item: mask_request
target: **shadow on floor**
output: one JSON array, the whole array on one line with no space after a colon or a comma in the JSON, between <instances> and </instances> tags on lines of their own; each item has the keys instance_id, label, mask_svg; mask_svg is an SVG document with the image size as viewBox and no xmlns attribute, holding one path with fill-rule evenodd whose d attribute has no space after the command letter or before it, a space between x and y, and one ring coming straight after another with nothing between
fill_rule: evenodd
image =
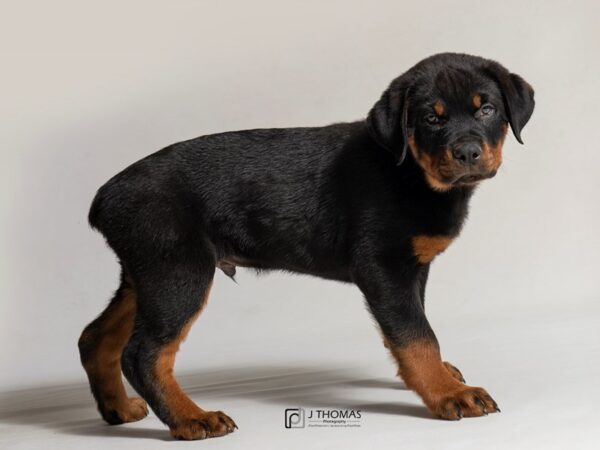
<instances>
[{"instance_id":1,"label":"shadow on floor","mask_svg":"<svg viewBox=\"0 0 600 450\"><path fill-rule=\"evenodd\" d=\"M267 404L275 404L287 407L301 406L305 408L358 409L366 413L410 416L426 419L431 418L424 407L392 400L388 403L365 403L352 398L358 389L404 389L401 383L391 378L383 379L360 375L360 369L345 368L324 370L312 367L287 367L263 366L259 367L232 368L178 376L179 381L189 395L201 405L206 400L211 398L224 400L241 399ZM0 394L0 423L36 427L74 435L156 439L170 440L169 434L156 417L151 416L143 422L115 427L106 425L100 418L93 405L93 401L87 385L79 384L25 390ZM140 424L152 420L156 428L140 427Z\"/></svg>"}]
</instances>

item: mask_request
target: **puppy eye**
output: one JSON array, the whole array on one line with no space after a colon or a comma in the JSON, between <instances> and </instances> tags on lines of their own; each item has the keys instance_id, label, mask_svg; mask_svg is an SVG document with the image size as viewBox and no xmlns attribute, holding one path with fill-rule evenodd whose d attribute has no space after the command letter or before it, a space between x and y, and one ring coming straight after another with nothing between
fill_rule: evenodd
<instances>
[{"instance_id":1,"label":"puppy eye","mask_svg":"<svg viewBox=\"0 0 600 450\"><path fill-rule=\"evenodd\" d=\"M424 116L424 119L428 124L433 125L437 124L440 122L440 118L435 114L431 113Z\"/></svg>"},{"instance_id":2,"label":"puppy eye","mask_svg":"<svg viewBox=\"0 0 600 450\"><path fill-rule=\"evenodd\" d=\"M495 111L496 110L494 106L494 105L488 103L483 105L482 105L479 111L480 111L481 115L486 116L492 115Z\"/></svg>"}]
</instances>

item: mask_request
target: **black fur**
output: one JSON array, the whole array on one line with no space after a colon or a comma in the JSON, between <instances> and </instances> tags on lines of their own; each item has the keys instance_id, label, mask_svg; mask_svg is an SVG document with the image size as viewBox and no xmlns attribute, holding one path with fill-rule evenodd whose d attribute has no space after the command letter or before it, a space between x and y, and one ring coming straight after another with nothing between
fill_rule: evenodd
<instances>
[{"instance_id":1,"label":"black fur","mask_svg":"<svg viewBox=\"0 0 600 450\"><path fill-rule=\"evenodd\" d=\"M408 150L410 137L423 153L437 159L446 148L464 144L465 140L493 145L501 141L504 125L509 122L517 139L533 110L533 90L520 78L493 61L461 54L442 54L428 58L392 82L365 120L314 128L258 129L205 136L172 145L131 165L102 186L95 197L89 215L90 224L103 234L137 288L138 312L134 334L123 356L124 373L161 419L169 423L170 414L153 388L151 365L159 348L172 339L201 306L202 296L219 265L232 277L236 265L298 272L357 284L364 294L372 312L388 340L399 347L419 337L435 338L423 311L424 292L429 265L418 262L411 241L416 235L457 237L465 219L474 184L463 182L465 170L456 164L456 178L443 178L449 189L440 192L432 188L415 156ZM472 93L485 93L483 101L494 105L494 114L484 120L476 118L468 106ZM432 125L424 122L423 116L431 113L431 104L443 98L446 109L442 122ZM495 175L482 172L481 178Z\"/></svg>"}]
</instances>

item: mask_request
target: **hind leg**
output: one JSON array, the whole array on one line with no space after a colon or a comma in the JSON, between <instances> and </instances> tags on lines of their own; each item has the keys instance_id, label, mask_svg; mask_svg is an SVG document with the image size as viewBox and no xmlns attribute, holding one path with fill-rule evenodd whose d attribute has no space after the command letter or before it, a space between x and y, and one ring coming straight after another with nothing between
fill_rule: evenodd
<instances>
[{"instance_id":1,"label":"hind leg","mask_svg":"<svg viewBox=\"0 0 600 450\"><path fill-rule=\"evenodd\" d=\"M79 340L80 357L88 377L91 389L103 419L110 424L118 424L140 420L148 414L148 409L145 401L140 398L128 398L122 381L121 368L121 355L132 333L136 308L136 298L135 291L127 280L122 275L121 284L107 308L92 322L85 328Z\"/></svg>"},{"instance_id":2,"label":"hind leg","mask_svg":"<svg viewBox=\"0 0 600 450\"><path fill-rule=\"evenodd\" d=\"M205 411L194 403L184 392L175 379L173 369L176 353L206 302L215 270L215 257L208 250L203 255L196 252L193 257L177 251L177 260L153 260L152 265L133 273L138 294L138 311L132 336L124 352L122 361L124 373L130 382L149 404L158 417L169 426L173 438L188 440L222 436L233 431L236 426L232 419L220 411Z\"/></svg>"}]
</instances>

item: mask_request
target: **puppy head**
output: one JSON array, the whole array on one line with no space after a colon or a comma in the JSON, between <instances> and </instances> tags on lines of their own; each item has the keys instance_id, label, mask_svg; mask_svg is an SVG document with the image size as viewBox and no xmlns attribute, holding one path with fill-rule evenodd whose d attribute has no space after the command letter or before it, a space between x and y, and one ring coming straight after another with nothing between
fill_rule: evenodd
<instances>
[{"instance_id":1,"label":"puppy head","mask_svg":"<svg viewBox=\"0 0 600 450\"><path fill-rule=\"evenodd\" d=\"M425 59L401 76L394 80L370 112L367 121L369 132L377 143L393 153L401 164L408 152L423 170L428 183L434 190L445 191L457 186L475 184L484 179L494 177L502 161L502 147L509 125L518 141L522 144L521 131L531 116L534 106L534 90L518 75L509 73L504 67L493 61L468 55L444 53Z\"/></svg>"}]
</instances>

